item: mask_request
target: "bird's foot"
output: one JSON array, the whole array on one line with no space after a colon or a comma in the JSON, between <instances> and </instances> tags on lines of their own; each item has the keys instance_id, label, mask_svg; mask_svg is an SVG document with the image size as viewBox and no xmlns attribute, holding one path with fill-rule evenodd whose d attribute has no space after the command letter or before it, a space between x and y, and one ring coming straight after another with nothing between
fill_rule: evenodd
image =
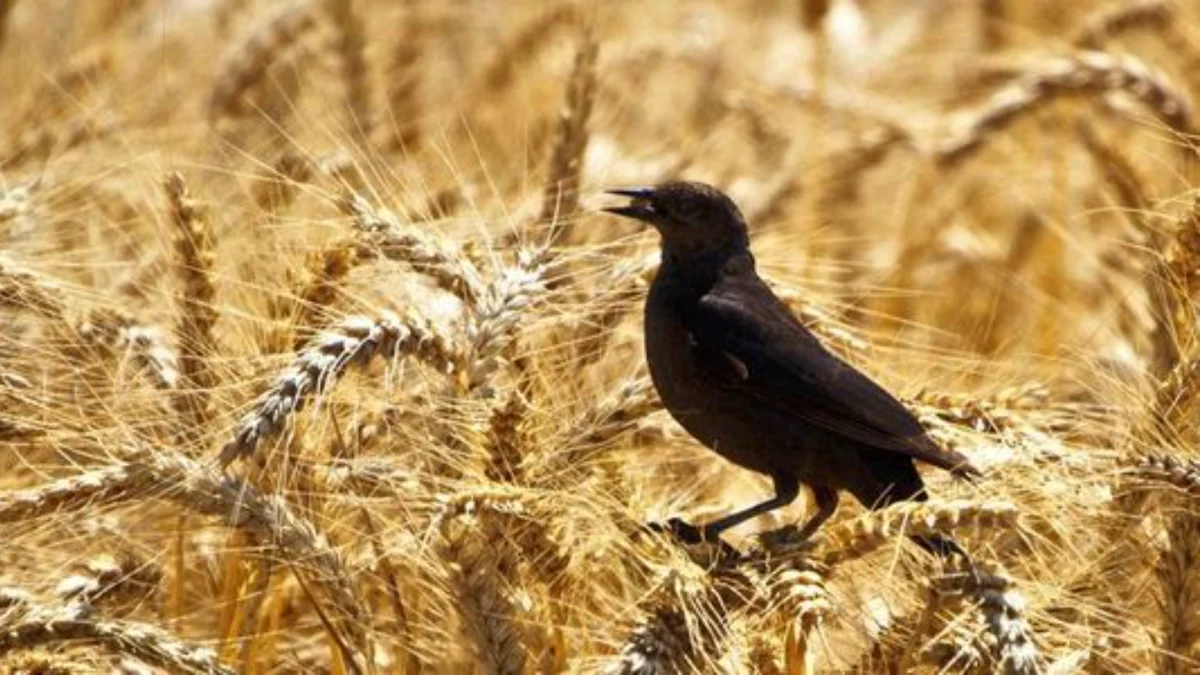
<instances>
[{"instance_id":1,"label":"bird's foot","mask_svg":"<svg viewBox=\"0 0 1200 675\"><path fill-rule=\"evenodd\" d=\"M698 527L675 516L664 523L653 523L648 526L652 531L669 534L675 539L681 543L692 545L717 539L717 536L711 539L706 536L708 534L703 527Z\"/></svg>"},{"instance_id":2,"label":"bird's foot","mask_svg":"<svg viewBox=\"0 0 1200 675\"><path fill-rule=\"evenodd\" d=\"M720 538L719 533L704 526L696 526L677 517L670 519L664 523L650 523L647 528L654 532L669 534L676 541L688 547L696 546L700 544L709 544L715 546L717 550L717 559L721 561L734 561L740 559L741 553L735 548Z\"/></svg>"}]
</instances>

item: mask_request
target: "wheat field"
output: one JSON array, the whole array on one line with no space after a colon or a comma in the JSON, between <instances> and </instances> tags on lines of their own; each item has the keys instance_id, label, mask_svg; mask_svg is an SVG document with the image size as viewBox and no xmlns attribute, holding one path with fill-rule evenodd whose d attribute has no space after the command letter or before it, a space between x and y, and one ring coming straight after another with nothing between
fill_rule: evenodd
<instances>
[{"instance_id":1,"label":"wheat field","mask_svg":"<svg viewBox=\"0 0 1200 675\"><path fill-rule=\"evenodd\" d=\"M1200 454L1195 448L1200 341L1196 339L1200 262L1200 6L1190 0L710 0L0 0L0 672L99 673L1177 673L1200 672ZM706 181L732 194L747 216L761 273L826 345L902 397L940 443L964 453L986 476L973 486L927 470L932 501L871 512L847 501L813 541L794 537L811 497L731 532L736 558L708 545L683 546L645 526L677 515L702 521L770 495L769 480L730 465L692 440L661 409L643 362L640 305L657 265L657 235L603 213L604 189L678 178ZM976 566L925 556L904 535L953 533Z\"/></svg>"}]
</instances>

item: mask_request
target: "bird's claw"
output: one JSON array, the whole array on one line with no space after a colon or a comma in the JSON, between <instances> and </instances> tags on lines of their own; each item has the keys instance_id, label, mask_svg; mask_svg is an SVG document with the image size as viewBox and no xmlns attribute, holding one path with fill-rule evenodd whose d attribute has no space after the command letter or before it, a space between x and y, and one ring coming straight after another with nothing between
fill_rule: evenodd
<instances>
[{"instance_id":1,"label":"bird's claw","mask_svg":"<svg viewBox=\"0 0 1200 675\"><path fill-rule=\"evenodd\" d=\"M675 516L664 523L652 523L648 526L651 531L668 534L681 543L689 545L693 545L708 541L715 541L716 537L708 538L705 528L693 525Z\"/></svg>"},{"instance_id":2,"label":"bird's claw","mask_svg":"<svg viewBox=\"0 0 1200 675\"><path fill-rule=\"evenodd\" d=\"M650 523L647 528L653 532L669 534L675 541L688 547L704 544L710 544L716 546L717 559L723 561L735 561L741 558L740 552L735 548L720 538L719 533L703 526L697 526L676 517L670 519L664 523Z\"/></svg>"}]
</instances>

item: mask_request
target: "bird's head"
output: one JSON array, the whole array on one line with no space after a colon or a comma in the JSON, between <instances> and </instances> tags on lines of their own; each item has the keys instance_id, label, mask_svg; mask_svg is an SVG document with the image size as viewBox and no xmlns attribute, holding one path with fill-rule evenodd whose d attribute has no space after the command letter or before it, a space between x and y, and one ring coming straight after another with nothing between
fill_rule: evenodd
<instances>
[{"instance_id":1,"label":"bird's head","mask_svg":"<svg viewBox=\"0 0 1200 675\"><path fill-rule=\"evenodd\" d=\"M680 258L705 258L748 251L749 241L746 224L740 210L730 198L715 188L699 182L671 181L657 186L608 190L608 193L631 198L628 205L604 208L607 212L645 222L655 227L661 235L664 251Z\"/></svg>"}]
</instances>

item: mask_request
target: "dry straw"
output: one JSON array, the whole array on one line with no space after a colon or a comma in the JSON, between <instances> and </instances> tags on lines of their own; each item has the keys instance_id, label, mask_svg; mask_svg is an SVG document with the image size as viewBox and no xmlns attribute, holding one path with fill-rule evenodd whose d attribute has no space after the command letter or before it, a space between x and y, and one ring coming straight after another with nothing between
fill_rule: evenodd
<instances>
[{"instance_id":1,"label":"dry straw","mask_svg":"<svg viewBox=\"0 0 1200 675\"><path fill-rule=\"evenodd\" d=\"M584 30L571 74L566 86L565 101L559 116L555 143L551 156L540 216L541 221L552 224L550 245L572 241L566 222L574 217L579 208L579 194L583 161L589 138L588 125L596 95L596 63L599 51L598 43L590 30Z\"/></svg>"},{"instance_id":2,"label":"dry straw","mask_svg":"<svg viewBox=\"0 0 1200 675\"><path fill-rule=\"evenodd\" d=\"M228 53L221 64L218 76L209 100L209 116L214 121L224 116L241 114L243 107L242 96L262 80L269 67L315 26L315 14L312 0L297 0L284 5L273 15L251 30L244 40Z\"/></svg>"},{"instance_id":3,"label":"dry straw","mask_svg":"<svg viewBox=\"0 0 1200 675\"><path fill-rule=\"evenodd\" d=\"M339 203L343 212L352 217L356 228L363 236L361 255L367 258L378 256L410 265L417 271L430 277L442 288L457 295L469 303L474 302L482 291L482 282L472 262L463 254L446 249L439 241L403 224L400 219L387 209L373 206L364 198L356 194L348 194Z\"/></svg>"},{"instance_id":4,"label":"dry straw","mask_svg":"<svg viewBox=\"0 0 1200 675\"><path fill-rule=\"evenodd\" d=\"M454 345L424 320L389 313L377 318L352 316L329 328L316 337L309 346L297 353L291 365L281 373L255 404L253 411L243 418L233 439L223 447L220 456L221 465L226 466L236 459L252 456L261 443L272 438L283 431L293 415L304 408L310 400L328 392L351 367L361 368L378 358L391 363L405 357L413 357L429 364L442 373L457 369L461 359Z\"/></svg>"},{"instance_id":5,"label":"dry straw","mask_svg":"<svg viewBox=\"0 0 1200 675\"><path fill-rule=\"evenodd\" d=\"M335 45L340 61L341 77L346 93L346 107L349 114L350 129L357 135L365 138L369 135L374 121L372 112L371 69L366 57L367 48L365 30L362 20L356 11L352 0L324 0L325 10L332 19L337 33Z\"/></svg>"},{"instance_id":6,"label":"dry straw","mask_svg":"<svg viewBox=\"0 0 1200 675\"><path fill-rule=\"evenodd\" d=\"M142 623L108 620L94 616L94 611L86 604L74 604L65 607L51 608L32 606L22 607L15 617L6 618L0 614L0 657L15 651L69 644L91 643L99 645L116 654L130 656L151 666L175 673L206 675L233 675L234 671L221 665L215 653L209 649L192 646L158 627Z\"/></svg>"},{"instance_id":7,"label":"dry straw","mask_svg":"<svg viewBox=\"0 0 1200 675\"><path fill-rule=\"evenodd\" d=\"M197 431L206 428L211 417L209 393L217 383L210 364L215 351L214 327L219 316L215 306L216 290L213 280L213 269L216 253L211 226L190 196L182 175L173 172L165 179L165 188L175 229L175 270L181 286L180 300L181 306L176 328L176 336L180 349L180 371L182 388L175 401L175 407L186 419L186 427Z\"/></svg>"},{"instance_id":8,"label":"dry straw","mask_svg":"<svg viewBox=\"0 0 1200 675\"><path fill-rule=\"evenodd\" d=\"M264 495L244 482L221 475L211 468L178 454L139 449L130 452L122 463L49 483L39 488L0 495L0 523L11 523L63 512L79 512L105 505L154 498L168 499L192 512L219 518L229 526L255 534L268 543L273 554L293 565L296 572L303 575L327 595L335 616L335 625L357 650L351 661L371 660L372 643L368 628L368 614L358 597L351 582L352 577L341 556L313 523L295 513L282 497Z\"/></svg>"},{"instance_id":9,"label":"dry straw","mask_svg":"<svg viewBox=\"0 0 1200 675\"><path fill-rule=\"evenodd\" d=\"M436 546L440 557L447 563L452 591L456 598L466 637L473 646L479 664L486 673L517 675L524 672L529 657L508 585L506 570L512 570L516 564L503 522L489 513L498 506L486 497L473 497L449 503L435 525L439 536ZM499 508L520 508L520 502L508 502Z\"/></svg>"},{"instance_id":10,"label":"dry straw","mask_svg":"<svg viewBox=\"0 0 1200 675\"><path fill-rule=\"evenodd\" d=\"M68 305L66 296L58 284L39 275L0 258L0 308L4 308L32 312L48 319L61 320L65 315Z\"/></svg>"},{"instance_id":11,"label":"dry straw","mask_svg":"<svg viewBox=\"0 0 1200 675\"><path fill-rule=\"evenodd\" d=\"M1080 48L1091 50L1100 49L1104 43L1125 33L1141 28L1160 30L1168 26L1175 18L1176 8L1170 0L1135 0L1130 2L1122 2L1088 16L1084 23L1075 32L1070 42Z\"/></svg>"},{"instance_id":12,"label":"dry straw","mask_svg":"<svg viewBox=\"0 0 1200 675\"><path fill-rule=\"evenodd\" d=\"M422 123L423 87L422 56L427 40L427 26L418 8L407 6L402 9L404 13L403 30L391 48L391 57L386 75L386 92L391 125L390 146L413 153L419 149L422 138Z\"/></svg>"},{"instance_id":13,"label":"dry straw","mask_svg":"<svg viewBox=\"0 0 1200 675\"><path fill-rule=\"evenodd\" d=\"M932 155L945 169L963 160L982 147L988 137L1035 110L1067 95L1095 96L1116 91L1131 95L1157 115L1181 137L1193 134L1192 105L1186 93L1137 58L1126 55L1117 56L1101 52L1083 52L1070 56L1038 60L1014 82L1001 88L979 109L959 114L954 120L950 135L933 148Z\"/></svg>"}]
</instances>

